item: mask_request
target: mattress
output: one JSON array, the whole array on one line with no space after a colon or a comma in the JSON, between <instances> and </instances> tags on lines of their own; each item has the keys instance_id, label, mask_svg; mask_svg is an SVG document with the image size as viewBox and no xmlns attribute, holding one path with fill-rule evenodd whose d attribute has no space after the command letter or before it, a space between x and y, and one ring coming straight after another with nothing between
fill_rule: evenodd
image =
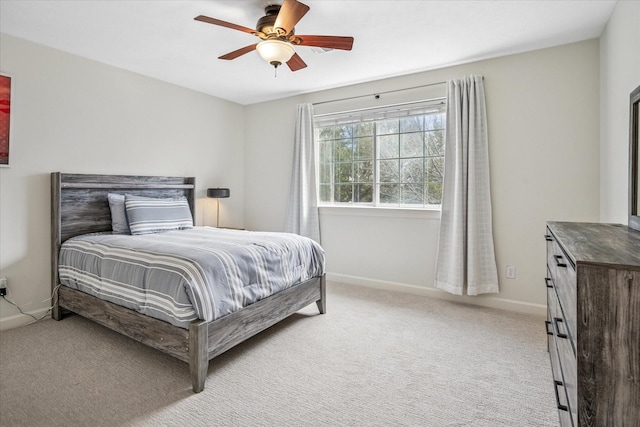
<instances>
[{"instance_id":1,"label":"mattress","mask_svg":"<svg viewBox=\"0 0 640 427\"><path fill-rule=\"evenodd\" d=\"M325 256L322 247L313 240L295 234L222 229L209 227L195 227L191 229L144 235L126 235L106 233L97 233L78 236L65 241L61 246L59 258L59 276L61 285L67 286L183 328L188 328L190 322L197 319L209 321L222 317L271 295L324 273Z\"/></svg>"}]
</instances>

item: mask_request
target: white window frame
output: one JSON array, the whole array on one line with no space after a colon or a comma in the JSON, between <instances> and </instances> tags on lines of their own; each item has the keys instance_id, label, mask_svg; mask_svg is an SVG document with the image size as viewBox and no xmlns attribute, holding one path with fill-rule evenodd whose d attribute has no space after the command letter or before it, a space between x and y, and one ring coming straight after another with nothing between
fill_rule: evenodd
<instances>
[{"instance_id":1,"label":"white window frame","mask_svg":"<svg viewBox=\"0 0 640 427\"><path fill-rule=\"evenodd\" d=\"M420 211L441 209L441 204L402 204L400 200L398 203L380 203L380 152L379 135L373 134L374 153L373 160L373 202L353 202L353 194L351 202L325 202L321 200L320 164L321 160L319 154L319 128L339 124L349 124L375 121L379 122L391 118L397 118L422 115L427 115L431 112L437 111L442 115L443 125L441 129L443 140L442 150L444 150L444 134L446 130L446 124L445 113L446 105L443 98L424 100L378 107L316 115L314 122L316 158L318 206L322 208L332 207L349 208L371 208L387 210L416 210ZM334 199L335 184L332 179L335 175L332 162L332 169L330 173L332 177L331 187L332 199ZM444 168L444 156L430 156L423 152L423 156L415 157L425 159L432 157L442 157L442 168ZM402 132L398 131L397 135L407 134L412 132ZM406 159L399 154L398 160ZM423 181L423 189L426 184ZM422 132L429 132L423 129Z\"/></svg>"}]
</instances>

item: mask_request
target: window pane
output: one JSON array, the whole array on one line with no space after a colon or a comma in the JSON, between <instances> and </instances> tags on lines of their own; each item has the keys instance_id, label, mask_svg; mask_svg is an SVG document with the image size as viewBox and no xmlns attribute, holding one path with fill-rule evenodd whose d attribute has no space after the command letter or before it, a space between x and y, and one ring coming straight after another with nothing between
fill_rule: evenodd
<instances>
[{"instance_id":1,"label":"window pane","mask_svg":"<svg viewBox=\"0 0 640 427\"><path fill-rule=\"evenodd\" d=\"M319 198L321 202L333 202L333 201L331 197L331 185L325 184L321 184L319 187Z\"/></svg>"},{"instance_id":2,"label":"window pane","mask_svg":"<svg viewBox=\"0 0 640 427\"><path fill-rule=\"evenodd\" d=\"M432 114L425 116L425 128L426 130L443 129L444 127L444 117L445 117L443 113L439 114Z\"/></svg>"},{"instance_id":3,"label":"window pane","mask_svg":"<svg viewBox=\"0 0 640 427\"><path fill-rule=\"evenodd\" d=\"M423 131L423 125L424 121L423 116L413 116L409 117L400 119L400 132L408 132Z\"/></svg>"},{"instance_id":4,"label":"window pane","mask_svg":"<svg viewBox=\"0 0 640 427\"><path fill-rule=\"evenodd\" d=\"M322 140L333 139L334 133L334 127L330 126L331 127L324 127L319 129L318 136L319 134L319 139Z\"/></svg>"},{"instance_id":5,"label":"window pane","mask_svg":"<svg viewBox=\"0 0 640 427\"><path fill-rule=\"evenodd\" d=\"M334 159L337 161L351 161L353 158L353 144L352 140L348 139L349 140L344 140L336 141L335 146Z\"/></svg>"},{"instance_id":6,"label":"window pane","mask_svg":"<svg viewBox=\"0 0 640 427\"><path fill-rule=\"evenodd\" d=\"M397 134L399 131L399 119L390 119L392 120L377 121L377 132L379 135L390 134Z\"/></svg>"},{"instance_id":7,"label":"window pane","mask_svg":"<svg viewBox=\"0 0 640 427\"><path fill-rule=\"evenodd\" d=\"M399 204L399 184L380 184L380 203L388 203Z\"/></svg>"},{"instance_id":8,"label":"window pane","mask_svg":"<svg viewBox=\"0 0 640 427\"><path fill-rule=\"evenodd\" d=\"M351 139L353 135L353 131L352 126L351 124L347 125L335 126L335 134L334 138L337 139Z\"/></svg>"},{"instance_id":9,"label":"window pane","mask_svg":"<svg viewBox=\"0 0 640 427\"><path fill-rule=\"evenodd\" d=\"M385 136L378 137L379 151L379 158L383 159L392 158L399 158L399 135L395 135Z\"/></svg>"},{"instance_id":10,"label":"window pane","mask_svg":"<svg viewBox=\"0 0 640 427\"><path fill-rule=\"evenodd\" d=\"M430 131L425 133L425 144L427 148L427 155L434 156L444 156L444 131L439 130L437 131Z\"/></svg>"},{"instance_id":11,"label":"window pane","mask_svg":"<svg viewBox=\"0 0 640 427\"><path fill-rule=\"evenodd\" d=\"M444 158L440 157L426 159L425 182L443 182L444 174Z\"/></svg>"},{"instance_id":12,"label":"window pane","mask_svg":"<svg viewBox=\"0 0 640 427\"><path fill-rule=\"evenodd\" d=\"M334 183L349 183L353 181L353 173L352 169L353 165L352 163L335 163L335 174Z\"/></svg>"},{"instance_id":13,"label":"window pane","mask_svg":"<svg viewBox=\"0 0 640 427\"><path fill-rule=\"evenodd\" d=\"M363 162L355 162L355 181L361 183L373 183L373 162L369 161L365 161Z\"/></svg>"},{"instance_id":14,"label":"window pane","mask_svg":"<svg viewBox=\"0 0 640 427\"><path fill-rule=\"evenodd\" d=\"M373 184L356 184L355 187L355 195L354 193L355 198L354 202L365 203L371 203L373 200Z\"/></svg>"},{"instance_id":15,"label":"window pane","mask_svg":"<svg viewBox=\"0 0 640 427\"><path fill-rule=\"evenodd\" d=\"M424 205L424 188L422 184L401 184L401 199L403 204L415 204Z\"/></svg>"},{"instance_id":16,"label":"window pane","mask_svg":"<svg viewBox=\"0 0 640 427\"><path fill-rule=\"evenodd\" d=\"M321 163L319 166L319 179L321 184L330 183L331 183L331 164L329 163Z\"/></svg>"},{"instance_id":17,"label":"window pane","mask_svg":"<svg viewBox=\"0 0 640 427\"><path fill-rule=\"evenodd\" d=\"M366 122L362 123L358 123L353 125L353 133L354 137L371 136L375 135L374 134L374 122Z\"/></svg>"},{"instance_id":18,"label":"window pane","mask_svg":"<svg viewBox=\"0 0 640 427\"><path fill-rule=\"evenodd\" d=\"M331 162L332 158L333 158L332 151L333 144L332 141L320 141L319 144L319 161L323 163Z\"/></svg>"},{"instance_id":19,"label":"window pane","mask_svg":"<svg viewBox=\"0 0 640 427\"><path fill-rule=\"evenodd\" d=\"M384 183L395 183L399 182L399 160L379 160L379 182Z\"/></svg>"},{"instance_id":20,"label":"window pane","mask_svg":"<svg viewBox=\"0 0 640 427\"><path fill-rule=\"evenodd\" d=\"M354 160L373 160L374 156L374 152L373 137L369 136L369 137L358 138L354 140L355 146Z\"/></svg>"},{"instance_id":21,"label":"window pane","mask_svg":"<svg viewBox=\"0 0 640 427\"><path fill-rule=\"evenodd\" d=\"M335 185L335 193L334 197L336 202L352 202L352 184L347 184L345 185Z\"/></svg>"},{"instance_id":22,"label":"window pane","mask_svg":"<svg viewBox=\"0 0 640 427\"><path fill-rule=\"evenodd\" d=\"M431 182L426 185L427 193L427 204L438 205L442 204L442 182Z\"/></svg>"},{"instance_id":23,"label":"window pane","mask_svg":"<svg viewBox=\"0 0 640 427\"><path fill-rule=\"evenodd\" d=\"M423 146L423 132L417 133L409 133L400 135L400 156L404 158L409 157L424 157Z\"/></svg>"},{"instance_id":24,"label":"window pane","mask_svg":"<svg viewBox=\"0 0 640 427\"><path fill-rule=\"evenodd\" d=\"M418 159L408 159L400 161L400 176L401 182L406 183L419 183L422 187L424 171L423 170L424 162L422 158Z\"/></svg>"}]
</instances>

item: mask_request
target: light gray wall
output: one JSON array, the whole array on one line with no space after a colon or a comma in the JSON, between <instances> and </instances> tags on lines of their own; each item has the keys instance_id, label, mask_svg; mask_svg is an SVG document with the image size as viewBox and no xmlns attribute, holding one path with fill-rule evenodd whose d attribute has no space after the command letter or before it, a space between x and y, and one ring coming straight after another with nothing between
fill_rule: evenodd
<instances>
[{"instance_id":1,"label":"light gray wall","mask_svg":"<svg viewBox=\"0 0 640 427\"><path fill-rule=\"evenodd\" d=\"M254 105L246 107L246 178L245 223L249 229L283 230L290 177L295 108L299 102L318 102L439 82L471 74L484 74L488 114L494 234L501 292L496 296L461 299L480 304L543 313L546 300L543 278L545 274L545 222L549 220L599 221L599 47L597 39L579 43L500 58ZM327 268L330 278L347 282L447 297L433 288L435 257L439 219L431 212L419 213L375 212L322 208L321 213L322 243L327 252ZM506 264L517 266L517 279L505 279ZM334 108L340 110L345 107L336 102Z\"/></svg>"},{"instance_id":2,"label":"light gray wall","mask_svg":"<svg viewBox=\"0 0 640 427\"><path fill-rule=\"evenodd\" d=\"M243 226L244 174L244 114L242 106L9 36L0 34L0 64L2 71L13 76L15 86L12 101L13 129L9 168L0 168L0 276L9 278L9 297L29 311L40 315L50 296L50 172L195 176L197 185L197 223L215 224L215 202L205 198L206 187L229 186L232 197L223 201L220 221L229 226ZM0 301L0 329L11 327L29 320L4 301Z\"/></svg>"},{"instance_id":3,"label":"light gray wall","mask_svg":"<svg viewBox=\"0 0 640 427\"><path fill-rule=\"evenodd\" d=\"M628 223L628 192L629 126L629 107L630 93L640 85L640 1L619 1L600 39L600 59L601 79L600 84L601 98L600 102L601 140L600 166L601 170L601 192L600 209L602 222Z\"/></svg>"}]
</instances>

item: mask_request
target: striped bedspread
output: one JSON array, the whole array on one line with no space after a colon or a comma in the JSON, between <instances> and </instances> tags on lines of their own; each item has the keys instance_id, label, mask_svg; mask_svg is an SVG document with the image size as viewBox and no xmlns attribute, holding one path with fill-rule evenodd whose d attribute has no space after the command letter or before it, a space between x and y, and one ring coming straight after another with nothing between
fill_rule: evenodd
<instances>
[{"instance_id":1,"label":"striped bedspread","mask_svg":"<svg viewBox=\"0 0 640 427\"><path fill-rule=\"evenodd\" d=\"M211 321L292 286L324 273L324 252L320 245L308 238L292 234L219 229L208 227L195 227L191 229L136 236L101 233L78 236L64 242L60 250L59 275L62 284L183 328L188 328L189 323L196 319Z\"/></svg>"}]
</instances>

